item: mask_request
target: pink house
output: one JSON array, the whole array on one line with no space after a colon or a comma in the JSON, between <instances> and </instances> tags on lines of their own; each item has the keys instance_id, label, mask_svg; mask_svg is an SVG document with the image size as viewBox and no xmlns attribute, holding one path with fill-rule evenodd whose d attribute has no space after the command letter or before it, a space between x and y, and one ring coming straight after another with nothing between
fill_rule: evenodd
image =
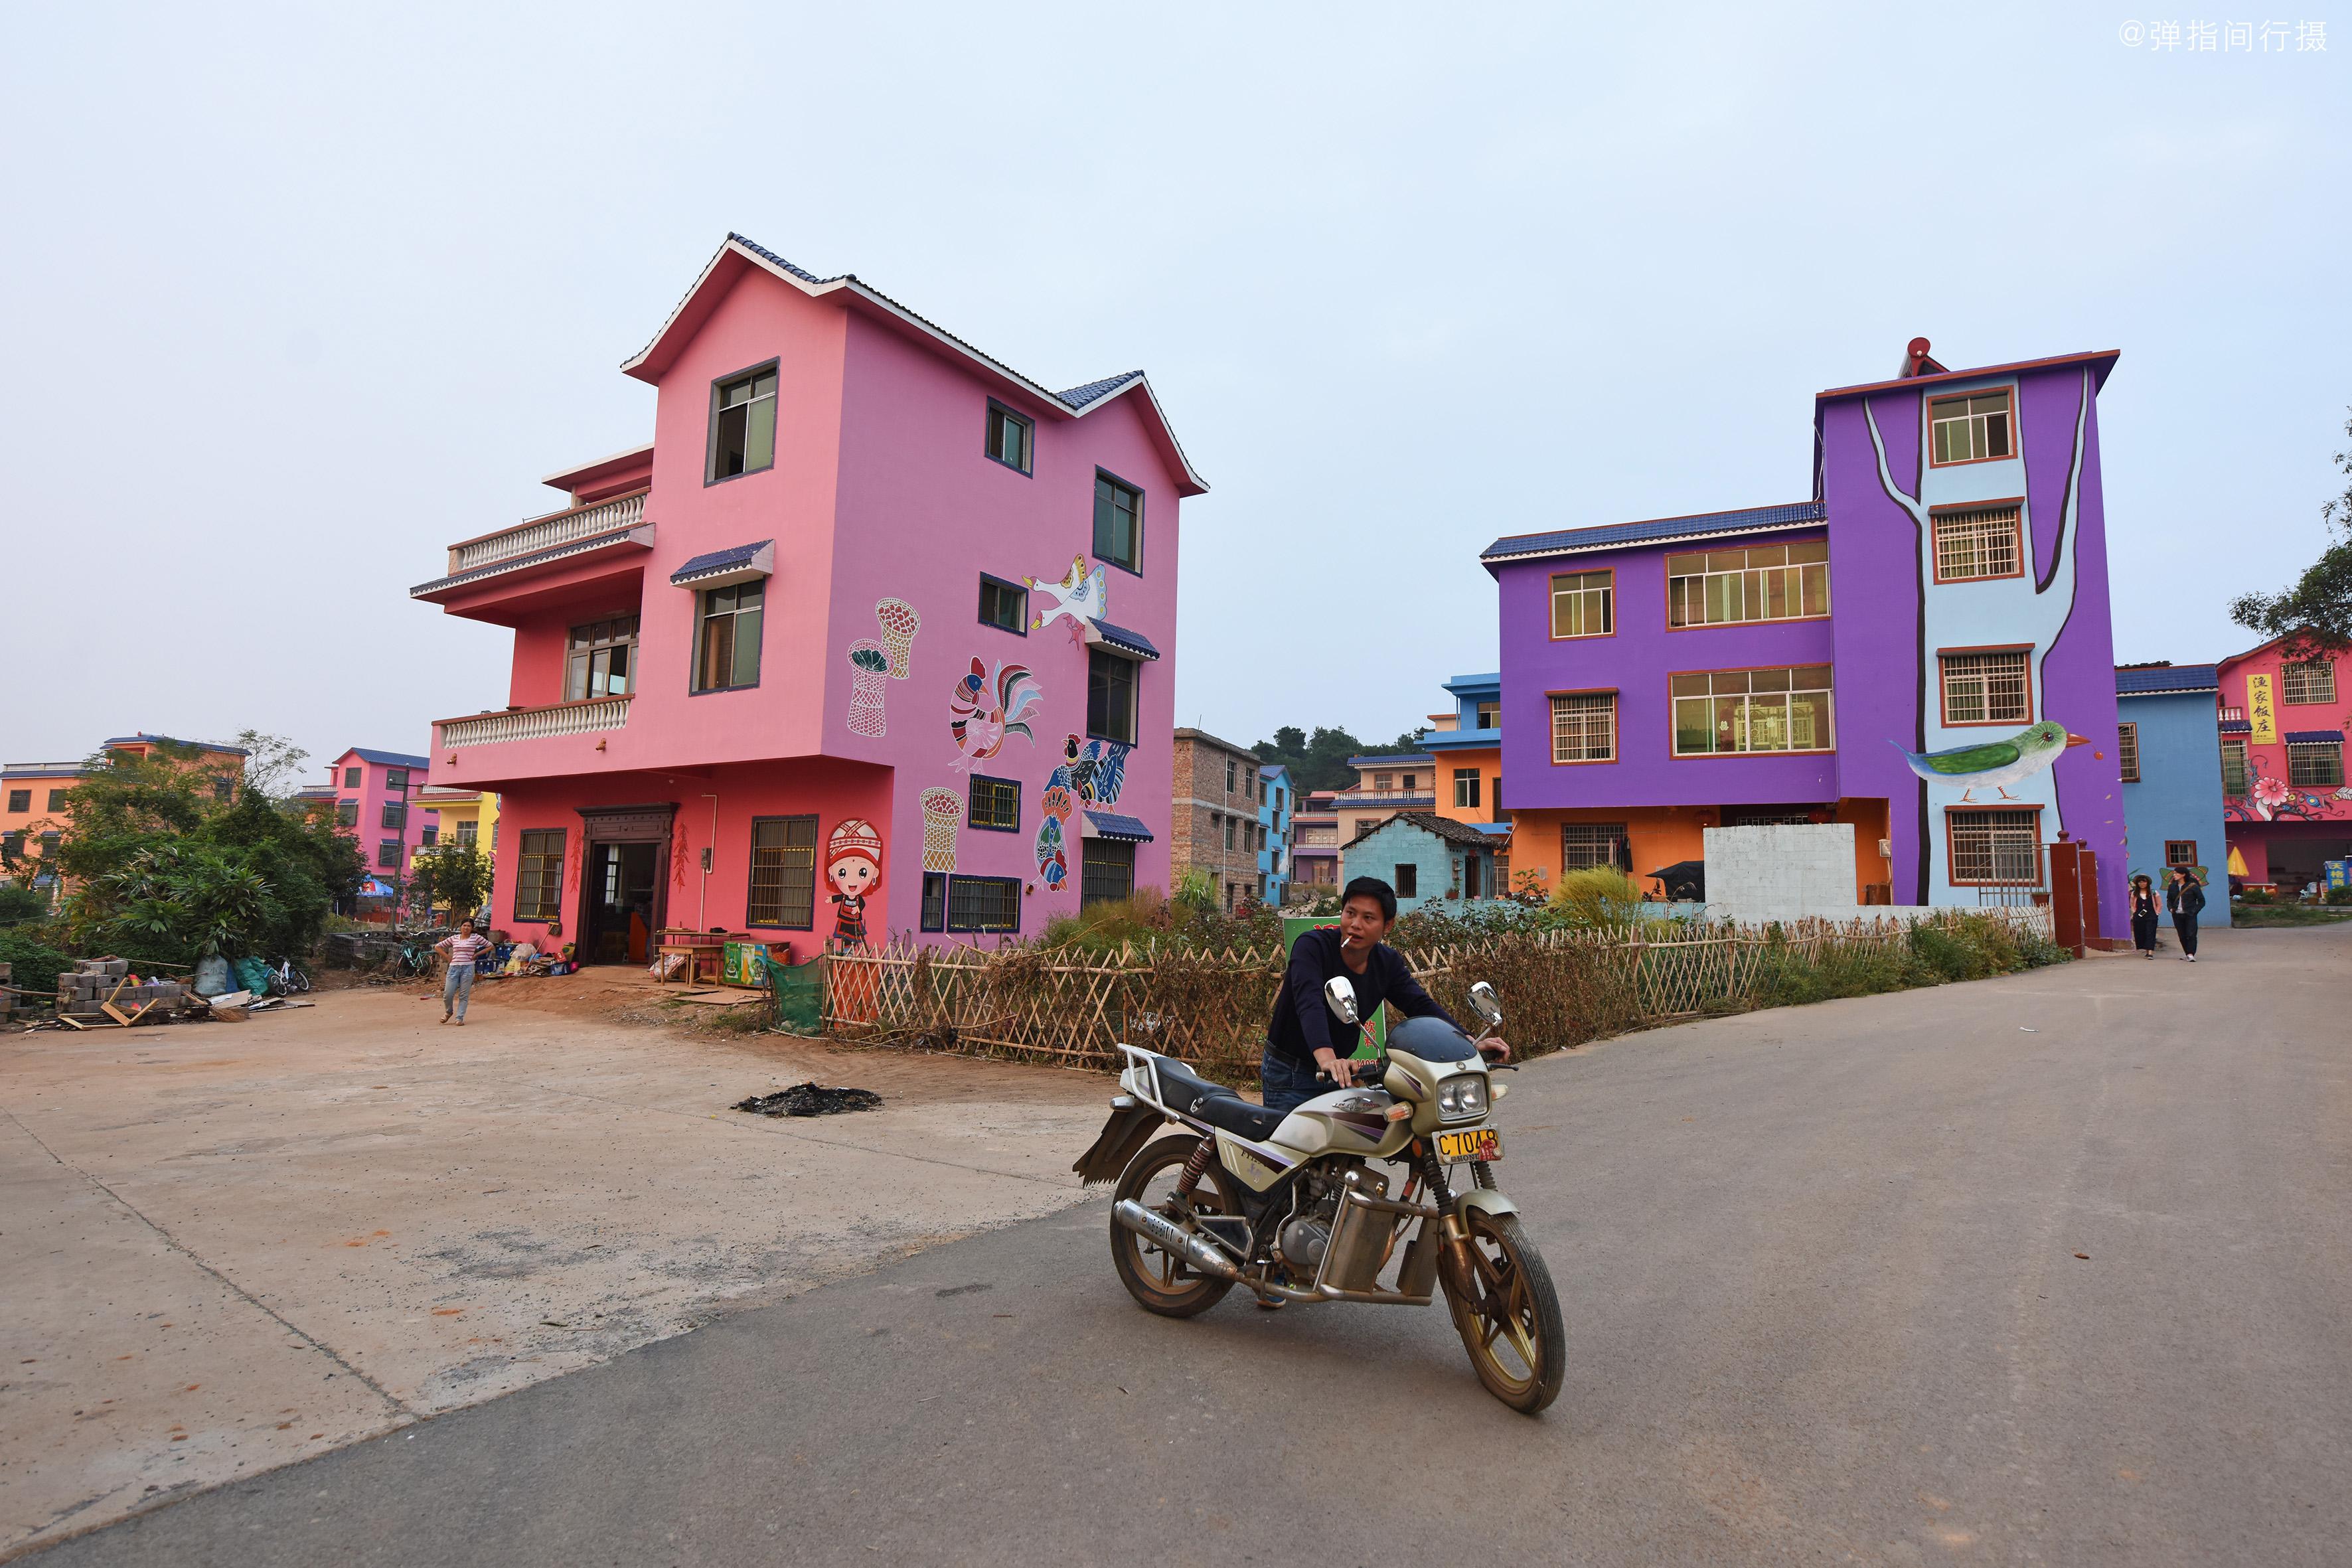
<instances>
[{"instance_id":1,"label":"pink house","mask_svg":"<svg viewBox=\"0 0 2352 1568\"><path fill-rule=\"evenodd\" d=\"M1038 932L1053 915L1167 879L1179 501L1203 490L1139 371L1054 393L849 276L822 279L731 234L649 344L622 368L659 389L652 444L547 477L568 506L451 547L446 573L412 596L516 631L508 705L435 725L433 782L503 795L495 917L519 938L574 942L586 962L642 962L649 935L664 927L758 931L809 952L826 941Z\"/></svg>"},{"instance_id":2,"label":"pink house","mask_svg":"<svg viewBox=\"0 0 2352 1568\"><path fill-rule=\"evenodd\" d=\"M404 883L412 858L432 819L417 808L416 800L426 784L431 761L425 756L352 747L331 762L328 784L302 789L300 798L331 809L337 826L360 840L372 877L391 887Z\"/></svg>"}]
</instances>

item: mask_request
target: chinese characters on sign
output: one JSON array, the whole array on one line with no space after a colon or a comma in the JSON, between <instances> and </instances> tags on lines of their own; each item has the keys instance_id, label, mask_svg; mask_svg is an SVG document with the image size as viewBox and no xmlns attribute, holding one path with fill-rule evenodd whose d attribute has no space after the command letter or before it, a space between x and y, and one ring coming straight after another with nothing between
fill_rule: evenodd
<instances>
[{"instance_id":1,"label":"chinese characters on sign","mask_svg":"<svg viewBox=\"0 0 2352 1568\"><path fill-rule=\"evenodd\" d=\"M2255 744L2277 744L2279 741L2273 701L2273 677L2268 674L2250 674L2247 679L2247 712L2250 728L2249 740Z\"/></svg>"}]
</instances>

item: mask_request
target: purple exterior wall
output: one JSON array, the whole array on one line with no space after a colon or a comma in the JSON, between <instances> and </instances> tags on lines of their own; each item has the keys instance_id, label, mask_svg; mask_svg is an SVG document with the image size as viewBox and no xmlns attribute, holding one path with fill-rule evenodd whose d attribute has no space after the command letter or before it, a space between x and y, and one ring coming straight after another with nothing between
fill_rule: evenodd
<instances>
[{"instance_id":1,"label":"purple exterior wall","mask_svg":"<svg viewBox=\"0 0 2352 1568\"><path fill-rule=\"evenodd\" d=\"M1887 801L1893 896L1897 903L1973 902L1975 889L1949 882L1944 818L1952 805L2040 807L2043 841L2065 835L2097 852L2104 930L2123 930L2124 817L2115 747L2116 720L2095 397L2114 356L2092 355L1822 394L1817 403L1818 498L1827 508L1832 616L1825 620L1667 630L1664 561L1669 552L1754 545L1822 534L1819 526L1497 562L1506 715L1502 761L1512 810L1816 804L1849 798ZM1672 756L1670 673L1811 663L1833 666L1836 751L1826 754L1686 758ZM1998 790L1924 784L1901 755L2002 740L2025 726L1944 726L1937 666L1938 650L2031 647L2032 721L2055 721L2088 742L2067 750L2051 770ZM1928 540L1932 508L2019 503L2032 560L2015 578L1937 584ZM1928 397L2013 386L2016 456L1940 467L1924 462ZM1618 760L1604 763L1554 764L1550 753L1549 695L1589 689L1618 691ZM1608 637L1554 641L1549 636L1549 580L1555 571L1613 571L1614 631Z\"/></svg>"}]
</instances>

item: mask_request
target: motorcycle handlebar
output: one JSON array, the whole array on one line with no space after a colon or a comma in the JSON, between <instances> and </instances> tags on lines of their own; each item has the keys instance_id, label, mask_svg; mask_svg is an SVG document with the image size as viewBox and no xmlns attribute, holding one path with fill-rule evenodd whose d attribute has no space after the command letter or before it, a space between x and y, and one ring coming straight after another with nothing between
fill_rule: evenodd
<instances>
[{"instance_id":1,"label":"motorcycle handlebar","mask_svg":"<svg viewBox=\"0 0 2352 1568\"><path fill-rule=\"evenodd\" d=\"M1368 1059L1351 1058L1353 1077L1351 1086L1377 1086L1380 1075L1385 1070L1385 1058L1376 1058ZM1318 1081L1337 1084L1339 1080L1330 1072L1318 1070L1316 1076Z\"/></svg>"}]
</instances>

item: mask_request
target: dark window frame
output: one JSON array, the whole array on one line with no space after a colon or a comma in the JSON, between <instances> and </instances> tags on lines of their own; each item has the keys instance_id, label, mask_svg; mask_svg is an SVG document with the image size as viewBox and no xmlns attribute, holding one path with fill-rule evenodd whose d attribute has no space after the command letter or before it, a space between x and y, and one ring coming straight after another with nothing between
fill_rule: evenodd
<instances>
[{"instance_id":1,"label":"dark window frame","mask_svg":"<svg viewBox=\"0 0 2352 1568\"><path fill-rule=\"evenodd\" d=\"M640 614L617 614L566 628L564 663L564 701L581 701L626 696L635 693L641 617ZM620 652L622 690L611 690L613 677L611 667L615 650ZM606 690L593 690L599 676L598 662L603 658L602 676ZM607 631L626 623L627 632ZM575 667L580 679L575 692Z\"/></svg>"},{"instance_id":2,"label":"dark window frame","mask_svg":"<svg viewBox=\"0 0 2352 1568\"><path fill-rule=\"evenodd\" d=\"M2044 887L2042 824L2040 807L1976 804L1944 807L1947 885L1953 887L2011 887L2035 888ZM2032 833L2032 850L2035 870L2030 881L1995 875L1988 879L1964 879L1958 875L1960 868L1958 830L1962 823L1970 824L1969 831L2017 833L2021 823L2030 822ZM1997 874L2003 845L1988 837L1985 847L1986 858ZM1997 816L2013 819L1997 826L1991 819ZM2012 838L2008 850L2013 854L2016 847Z\"/></svg>"},{"instance_id":3,"label":"dark window frame","mask_svg":"<svg viewBox=\"0 0 2352 1568\"><path fill-rule=\"evenodd\" d=\"M2129 783L2141 782L2137 721L2118 721L2118 757L2119 782Z\"/></svg>"},{"instance_id":4,"label":"dark window frame","mask_svg":"<svg viewBox=\"0 0 2352 1568\"><path fill-rule=\"evenodd\" d=\"M978 624L1024 637L1029 634L1029 591L1027 587L983 572L979 574ZM1019 606L1014 624L1008 626L1000 620L991 619L986 613L988 592L992 586L1000 596L1013 595Z\"/></svg>"},{"instance_id":5,"label":"dark window frame","mask_svg":"<svg viewBox=\"0 0 2352 1568\"><path fill-rule=\"evenodd\" d=\"M407 825L407 805L405 801L385 800L381 805L379 826L381 829L394 830L404 830Z\"/></svg>"},{"instance_id":6,"label":"dark window frame","mask_svg":"<svg viewBox=\"0 0 2352 1568\"><path fill-rule=\"evenodd\" d=\"M2165 863L2168 869L2178 868L2193 868L2201 864L2197 854L2198 840L2167 839L2165 846ZM2175 852L2184 847L2187 852L2184 857Z\"/></svg>"},{"instance_id":7,"label":"dark window frame","mask_svg":"<svg viewBox=\"0 0 2352 1568\"><path fill-rule=\"evenodd\" d=\"M567 828L523 829L520 836L512 921L518 923L552 924L561 919L567 848ZM537 889L538 902L528 906L522 901L527 889ZM546 847L551 839L553 848Z\"/></svg>"},{"instance_id":8,"label":"dark window frame","mask_svg":"<svg viewBox=\"0 0 2352 1568\"><path fill-rule=\"evenodd\" d=\"M2294 788L2340 788L2345 784L2344 742L2339 740L2327 742L2288 742L2285 746L2287 764L2287 784ZM2321 763L2327 764L2316 767L2310 765Z\"/></svg>"},{"instance_id":9,"label":"dark window frame","mask_svg":"<svg viewBox=\"0 0 2352 1568\"><path fill-rule=\"evenodd\" d=\"M1087 701L1086 721L1087 737L1135 747L1139 742L1140 662L1097 644L1088 647ZM1113 733L1108 726L1097 727L1097 721L1095 672L1097 660L1113 661L1127 668L1125 734Z\"/></svg>"},{"instance_id":10,"label":"dark window frame","mask_svg":"<svg viewBox=\"0 0 2352 1568\"><path fill-rule=\"evenodd\" d=\"M778 385L770 395L772 410L780 410L781 394L780 358L772 358L712 379L709 384L709 416L706 442L705 488L772 470L775 465L775 449L782 425L780 415L772 412L769 461L758 467L748 466L736 473L720 475L717 472L719 445L719 420L724 410L721 400L727 389L746 380L755 381L761 374L776 375ZM747 458L749 454L748 431L750 418L747 413ZM743 405L758 401L756 395Z\"/></svg>"},{"instance_id":11,"label":"dark window frame","mask_svg":"<svg viewBox=\"0 0 2352 1568\"><path fill-rule=\"evenodd\" d=\"M1141 576L1144 571L1145 547L1146 490L1098 465L1095 470L1096 490L1092 499L1097 510L1092 522L1091 542L1093 558L1133 575ZM1123 561L1102 549L1105 541L1102 487L1107 483L1132 497L1132 561Z\"/></svg>"},{"instance_id":12,"label":"dark window frame","mask_svg":"<svg viewBox=\"0 0 2352 1568\"><path fill-rule=\"evenodd\" d=\"M28 813L33 809L31 805L33 790L28 787L21 789L12 789L9 793L7 809L13 813Z\"/></svg>"},{"instance_id":13,"label":"dark window frame","mask_svg":"<svg viewBox=\"0 0 2352 1568\"><path fill-rule=\"evenodd\" d=\"M67 809L67 804L64 798L69 786L50 789L47 794L47 811L57 812Z\"/></svg>"},{"instance_id":14,"label":"dark window frame","mask_svg":"<svg viewBox=\"0 0 2352 1568\"><path fill-rule=\"evenodd\" d=\"M2021 455L2021 430L2020 416L2020 383L2014 382L1927 396L1923 401L1922 443L1928 468L1936 468L2016 459ZM2005 393L2009 400L2004 413L2007 422L2006 438L2009 449L2004 453L1958 458L1938 458L1934 455L1937 405L1967 404L1977 398ZM1961 417L1973 423L1974 413L1965 413Z\"/></svg>"},{"instance_id":15,"label":"dark window frame","mask_svg":"<svg viewBox=\"0 0 2352 1568\"><path fill-rule=\"evenodd\" d=\"M1399 899L1420 897L1417 890L1418 862L1401 862L1392 864L1392 890Z\"/></svg>"},{"instance_id":16,"label":"dark window frame","mask_svg":"<svg viewBox=\"0 0 2352 1568\"><path fill-rule=\"evenodd\" d=\"M946 894L947 872L928 871L922 874L921 885L920 930L925 932L944 932L946 929Z\"/></svg>"},{"instance_id":17,"label":"dark window frame","mask_svg":"<svg viewBox=\"0 0 2352 1568\"><path fill-rule=\"evenodd\" d=\"M762 577L697 590L689 667L690 696L758 689L764 670L763 655L767 578ZM712 597L721 593L737 593L754 585L761 590L761 602L756 612L761 624L752 654L753 678L748 681L705 686L704 646ZM740 668L736 627L730 627L730 675ZM738 606L724 613L731 618L739 618L748 613L740 606L740 598Z\"/></svg>"},{"instance_id":18,"label":"dark window frame","mask_svg":"<svg viewBox=\"0 0 2352 1568\"><path fill-rule=\"evenodd\" d=\"M1082 908L1093 903L1120 900L1133 896L1136 845L1131 841L1087 837L1080 841L1079 885ZM1098 884L1105 879L1099 875L1090 877L1090 873L1100 873L1117 869L1124 873L1122 885L1114 890L1090 887L1090 881Z\"/></svg>"},{"instance_id":19,"label":"dark window frame","mask_svg":"<svg viewBox=\"0 0 2352 1568\"><path fill-rule=\"evenodd\" d=\"M1475 768L1456 768L1452 771L1454 788L1454 805L1456 809L1481 809L1482 780L1481 771Z\"/></svg>"},{"instance_id":20,"label":"dark window frame","mask_svg":"<svg viewBox=\"0 0 2352 1568\"><path fill-rule=\"evenodd\" d=\"M358 818L360 804L357 800L338 800L335 804L335 823L337 826L357 827Z\"/></svg>"},{"instance_id":21,"label":"dark window frame","mask_svg":"<svg viewBox=\"0 0 2352 1568\"><path fill-rule=\"evenodd\" d=\"M797 931L814 931L824 871L818 861L822 852L819 825L816 813L761 815L751 817L747 847L747 873L745 922L747 929ZM809 837L806 846L795 846L787 840L768 847L777 854L774 920L758 918L765 910L755 910L753 900L761 891L761 828L771 824L782 826L788 834L793 824L805 825ZM793 869L788 858L797 848L805 848L808 858L808 918L798 922L786 917L794 912L786 902L793 890L783 879Z\"/></svg>"},{"instance_id":22,"label":"dark window frame","mask_svg":"<svg viewBox=\"0 0 2352 1568\"><path fill-rule=\"evenodd\" d=\"M1017 779L974 773L970 775L966 801L966 826L978 831L1018 833L1020 829L1021 805L1021 784ZM981 793L979 787L983 784L1001 787L1011 792L1011 821L1000 824L982 820L980 813Z\"/></svg>"},{"instance_id":23,"label":"dark window frame","mask_svg":"<svg viewBox=\"0 0 2352 1568\"><path fill-rule=\"evenodd\" d=\"M946 900L946 928L949 932L980 934L1017 934L1021 928L1024 880L1021 877L976 876L950 873L947 879ZM1009 897L1011 912L1010 923L979 923L967 914L960 918L958 908L958 892L982 887L992 887Z\"/></svg>"},{"instance_id":24,"label":"dark window frame","mask_svg":"<svg viewBox=\"0 0 2352 1568\"><path fill-rule=\"evenodd\" d=\"M402 868L404 854L404 843L400 837L379 840L375 864L377 869L388 869L397 871Z\"/></svg>"},{"instance_id":25,"label":"dark window frame","mask_svg":"<svg viewBox=\"0 0 2352 1568\"><path fill-rule=\"evenodd\" d=\"M357 788L362 787L363 777L363 769L360 766L347 766L343 770L343 788Z\"/></svg>"},{"instance_id":26,"label":"dark window frame","mask_svg":"<svg viewBox=\"0 0 2352 1568\"><path fill-rule=\"evenodd\" d=\"M1034 477L1035 420L992 395L987 400L987 413L984 421L984 455L989 460L1027 477ZM997 449L1000 421L1018 425L1022 431L1021 449L1023 461L1015 462L1002 456Z\"/></svg>"}]
</instances>

